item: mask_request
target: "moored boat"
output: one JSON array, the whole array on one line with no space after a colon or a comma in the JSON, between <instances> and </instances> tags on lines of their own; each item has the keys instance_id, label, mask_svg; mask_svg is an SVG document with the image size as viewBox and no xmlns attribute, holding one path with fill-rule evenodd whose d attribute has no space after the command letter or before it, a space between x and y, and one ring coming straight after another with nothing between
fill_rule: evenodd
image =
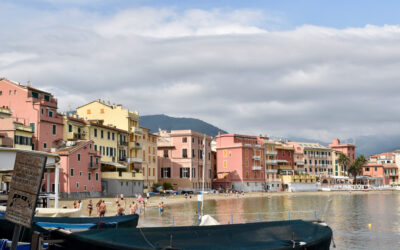
<instances>
[{"instance_id":1,"label":"moored boat","mask_svg":"<svg viewBox=\"0 0 400 250\"><path fill-rule=\"evenodd\" d=\"M329 249L332 237L332 231L328 226L300 220L291 220L289 221L263 222L257 223L236 224L209 226L160 227L152 228L125 228L102 230L93 230L69 234L61 231L55 231L51 232L51 237L55 239L65 239L60 247L64 249L72 249L78 247L84 249L194 249L288 249Z\"/></svg>"}]
</instances>

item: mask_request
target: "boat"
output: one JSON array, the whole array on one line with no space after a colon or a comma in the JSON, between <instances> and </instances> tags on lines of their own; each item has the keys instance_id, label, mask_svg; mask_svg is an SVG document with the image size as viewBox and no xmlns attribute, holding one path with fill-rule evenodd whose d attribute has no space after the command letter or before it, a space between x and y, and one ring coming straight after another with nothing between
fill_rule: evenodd
<instances>
[{"instance_id":1,"label":"boat","mask_svg":"<svg viewBox=\"0 0 400 250\"><path fill-rule=\"evenodd\" d=\"M128 228L137 226L140 215L134 214L133 215L119 216L95 217L33 217L33 224L30 230L27 229L26 236L24 233L24 238L29 240L30 236L33 231L37 231L45 233L49 230L56 229L62 229L67 230L73 232L77 232L87 230L102 228L122 228L126 227ZM4 238L11 239L13 231L14 225L12 222L7 221L4 217L5 213L0 213L0 238Z\"/></svg>"},{"instance_id":2,"label":"boat","mask_svg":"<svg viewBox=\"0 0 400 250\"><path fill-rule=\"evenodd\" d=\"M332 238L332 230L327 225L299 220L282 221L208 226L157 227L149 228L125 228L93 230L75 233L70 233L60 230L52 231L50 235L50 239L61 239L64 241L58 246L62 249L114 249L187 249L191 250L210 249L303 249L311 250L316 249L329 250Z\"/></svg>"}]
</instances>

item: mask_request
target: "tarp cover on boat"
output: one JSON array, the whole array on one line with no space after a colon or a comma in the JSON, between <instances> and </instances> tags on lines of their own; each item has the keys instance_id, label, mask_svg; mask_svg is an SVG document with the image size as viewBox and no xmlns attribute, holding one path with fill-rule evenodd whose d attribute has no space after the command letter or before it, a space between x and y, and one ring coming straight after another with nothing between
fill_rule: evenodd
<instances>
[{"instance_id":1,"label":"tarp cover on boat","mask_svg":"<svg viewBox=\"0 0 400 250\"><path fill-rule=\"evenodd\" d=\"M329 249L332 235L332 231L329 227L299 220L294 220L290 221L284 221L240 224L228 225L206 226L142 228L128 228L101 230L94 230L66 235L59 232L57 232L52 236L66 239L63 246L68 249L80 248L85 249L309 249Z\"/></svg>"}]
</instances>

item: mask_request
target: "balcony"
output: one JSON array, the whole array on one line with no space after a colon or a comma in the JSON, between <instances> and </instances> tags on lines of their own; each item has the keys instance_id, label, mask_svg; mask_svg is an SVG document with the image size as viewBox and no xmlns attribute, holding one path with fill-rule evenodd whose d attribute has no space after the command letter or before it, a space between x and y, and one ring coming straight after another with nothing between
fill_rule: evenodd
<instances>
[{"instance_id":1,"label":"balcony","mask_svg":"<svg viewBox=\"0 0 400 250\"><path fill-rule=\"evenodd\" d=\"M270 155L275 156L277 155L277 151L266 151L266 155Z\"/></svg>"},{"instance_id":2,"label":"balcony","mask_svg":"<svg viewBox=\"0 0 400 250\"><path fill-rule=\"evenodd\" d=\"M141 135L143 134L143 129L138 127L133 127L132 126L131 131L136 134Z\"/></svg>"},{"instance_id":3,"label":"balcony","mask_svg":"<svg viewBox=\"0 0 400 250\"><path fill-rule=\"evenodd\" d=\"M264 172L269 173L276 174L278 170L276 169L268 169Z\"/></svg>"},{"instance_id":4,"label":"balcony","mask_svg":"<svg viewBox=\"0 0 400 250\"><path fill-rule=\"evenodd\" d=\"M269 164L275 165L279 162L276 160L266 160L266 163Z\"/></svg>"},{"instance_id":5,"label":"balcony","mask_svg":"<svg viewBox=\"0 0 400 250\"><path fill-rule=\"evenodd\" d=\"M143 180L143 175L142 173L128 172L102 172L101 174L101 178L104 179L112 179L129 180Z\"/></svg>"},{"instance_id":6,"label":"balcony","mask_svg":"<svg viewBox=\"0 0 400 250\"><path fill-rule=\"evenodd\" d=\"M94 162L90 162L89 165L89 170L91 170L98 169L98 168L100 164L98 162L97 164Z\"/></svg>"},{"instance_id":7,"label":"balcony","mask_svg":"<svg viewBox=\"0 0 400 250\"><path fill-rule=\"evenodd\" d=\"M253 158L253 160L261 160L261 156L254 155Z\"/></svg>"},{"instance_id":8,"label":"balcony","mask_svg":"<svg viewBox=\"0 0 400 250\"><path fill-rule=\"evenodd\" d=\"M129 147L131 148L138 149L142 149L142 147L140 143L136 142L129 142Z\"/></svg>"},{"instance_id":9,"label":"balcony","mask_svg":"<svg viewBox=\"0 0 400 250\"><path fill-rule=\"evenodd\" d=\"M126 141L119 141L118 144L118 146L127 146L130 144Z\"/></svg>"},{"instance_id":10,"label":"balcony","mask_svg":"<svg viewBox=\"0 0 400 250\"><path fill-rule=\"evenodd\" d=\"M262 170L262 166L254 166L253 165L252 170Z\"/></svg>"},{"instance_id":11,"label":"balcony","mask_svg":"<svg viewBox=\"0 0 400 250\"><path fill-rule=\"evenodd\" d=\"M295 163L298 165L304 165L304 163L305 165L304 160L295 160Z\"/></svg>"},{"instance_id":12,"label":"balcony","mask_svg":"<svg viewBox=\"0 0 400 250\"><path fill-rule=\"evenodd\" d=\"M128 164L129 163L142 163L143 161L143 159L142 158L138 158L132 157L130 158L126 158Z\"/></svg>"},{"instance_id":13,"label":"balcony","mask_svg":"<svg viewBox=\"0 0 400 250\"><path fill-rule=\"evenodd\" d=\"M125 157L119 157L118 160L120 162L126 162L127 160L127 158Z\"/></svg>"}]
</instances>

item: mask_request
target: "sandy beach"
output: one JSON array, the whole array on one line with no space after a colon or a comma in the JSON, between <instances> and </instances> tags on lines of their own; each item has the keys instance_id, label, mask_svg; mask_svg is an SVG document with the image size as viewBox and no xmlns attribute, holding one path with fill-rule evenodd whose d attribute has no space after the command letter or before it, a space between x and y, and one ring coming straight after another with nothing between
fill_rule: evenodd
<instances>
[{"instance_id":1,"label":"sandy beach","mask_svg":"<svg viewBox=\"0 0 400 250\"><path fill-rule=\"evenodd\" d=\"M288 196L310 196L318 194L319 195L326 195L326 196L338 194L345 194L349 195L370 193L393 192L399 192L397 191L332 191L328 192L285 192L263 193L247 193L238 195L234 194L204 194L204 200L213 200L236 199L243 199L255 197L265 197ZM186 198L182 195L176 195L174 196L168 195L164 196L151 196L148 202L146 202L146 208L157 208L160 202L164 202L166 207L173 204L178 204L188 202L197 202L197 195L193 195ZM106 216L112 216L116 214L116 210L117 205L115 201L115 197L112 198L108 197L106 198L101 198L101 199L105 201L107 208ZM96 212L95 205L100 198L87 198L80 200L83 202L81 216L88 216L87 205L91 199L94 207L94 209L91 216L96 216ZM126 213L129 213L129 206L133 201L137 202L137 197L125 197L124 202L119 199L119 203L126 209ZM74 200L72 199L63 199L59 201L59 207L65 206L68 208L72 208ZM49 203L52 208L54 200Z\"/></svg>"}]
</instances>

